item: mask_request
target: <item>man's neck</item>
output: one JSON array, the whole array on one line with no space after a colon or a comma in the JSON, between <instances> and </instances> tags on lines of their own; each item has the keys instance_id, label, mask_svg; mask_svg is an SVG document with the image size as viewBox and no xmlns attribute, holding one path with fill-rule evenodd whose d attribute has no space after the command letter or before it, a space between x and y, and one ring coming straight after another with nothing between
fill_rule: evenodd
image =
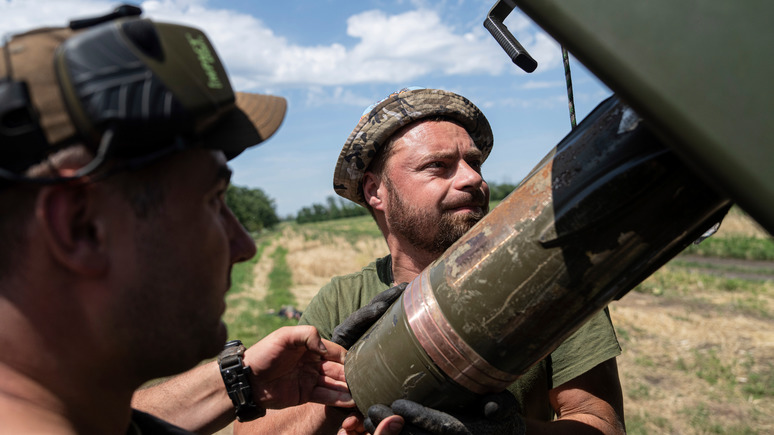
<instances>
[{"instance_id":1,"label":"man's neck","mask_svg":"<svg viewBox=\"0 0 774 435\"><path fill-rule=\"evenodd\" d=\"M41 328L40 323L45 320L30 318L0 298L0 318L7 322L0 334L0 344L4 351L0 355L0 433L15 433L11 428L29 428L19 433L123 433L129 425L130 413L130 401L134 388L124 382L115 364L106 364L103 368L95 362L100 359L98 347L83 340L72 340L67 326L49 318L54 327ZM44 331L59 330L58 337Z\"/></svg>"},{"instance_id":2,"label":"man's neck","mask_svg":"<svg viewBox=\"0 0 774 435\"><path fill-rule=\"evenodd\" d=\"M391 244L388 240L388 245L392 260L393 285L405 282L410 282L417 276L439 256L417 248L416 247L395 241Z\"/></svg>"},{"instance_id":3,"label":"man's neck","mask_svg":"<svg viewBox=\"0 0 774 435\"><path fill-rule=\"evenodd\" d=\"M63 434L96 433L123 433L129 425L131 391L124 399L117 397L114 390L109 395L101 391L92 391L93 395L89 393L97 382L82 381L79 391L72 386L68 387L70 391L58 394L50 388L0 362L0 433L40 433ZM102 390L105 386L96 388Z\"/></svg>"}]
</instances>

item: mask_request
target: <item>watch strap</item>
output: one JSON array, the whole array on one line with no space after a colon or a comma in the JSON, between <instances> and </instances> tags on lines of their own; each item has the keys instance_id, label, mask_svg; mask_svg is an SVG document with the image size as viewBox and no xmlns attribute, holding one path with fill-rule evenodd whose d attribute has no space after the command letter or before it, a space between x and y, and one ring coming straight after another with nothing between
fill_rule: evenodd
<instances>
[{"instance_id":1,"label":"watch strap","mask_svg":"<svg viewBox=\"0 0 774 435\"><path fill-rule=\"evenodd\" d=\"M218 357L218 362L220 370L226 389L227 393L235 408L236 419L241 422L251 421L265 415L265 410L257 405L254 400L252 387L249 380L250 372L249 367L244 365L243 359L245 348L241 341L237 340L233 340L226 343L224 349Z\"/></svg>"}]
</instances>

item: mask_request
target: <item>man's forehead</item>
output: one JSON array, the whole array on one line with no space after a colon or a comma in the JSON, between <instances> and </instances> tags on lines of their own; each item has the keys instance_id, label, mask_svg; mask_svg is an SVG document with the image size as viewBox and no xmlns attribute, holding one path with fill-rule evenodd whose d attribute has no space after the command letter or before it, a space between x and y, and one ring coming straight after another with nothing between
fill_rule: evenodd
<instances>
[{"instance_id":1,"label":"man's forehead","mask_svg":"<svg viewBox=\"0 0 774 435\"><path fill-rule=\"evenodd\" d=\"M179 180L182 184L195 182L197 180L201 180L206 182L210 182L217 178L223 178L227 173L230 174L230 169L228 169L227 160L223 152L218 150L193 149L195 150L184 150L169 156L167 160L159 170L166 174L170 178Z\"/></svg>"},{"instance_id":2,"label":"man's forehead","mask_svg":"<svg viewBox=\"0 0 774 435\"><path fill-rule=\"evenodd\" d=\"M444 121L424 121L414 124L404 131L393 143L394 153L415 153L419 152L430 153L456 154L460 152L467 156L482 155L483 153L476 147L474 142L467 130L456 122Z\"/></svg>"}]
</instances>

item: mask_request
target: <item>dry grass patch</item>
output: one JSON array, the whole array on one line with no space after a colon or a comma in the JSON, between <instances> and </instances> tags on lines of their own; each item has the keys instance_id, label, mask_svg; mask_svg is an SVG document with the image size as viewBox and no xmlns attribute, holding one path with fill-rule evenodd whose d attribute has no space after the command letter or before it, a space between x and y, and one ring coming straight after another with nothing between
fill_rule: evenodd
<instances>
[{"instance_id":1,"label":"dry grass patch","mask_svg":"<svg viewBox=\"0 0 774 435\"><path fill-rule=\"evenodd\" d=\"M352 273L367 265L376 258L386 255L388 251L383 238L361 237L352 242L347 237L307 230L302 226L287 226L275 242L276 245L282 246L288 250L286 260L291 271L293 284L290 290L294 295L299 309L303 311L320 288L330 281L331 277ZM260 271L256 265L256 281L259 275L268 273L271 268Z\"/></svg>"},{"instance_id":2,"label":"dry grass patch","mask_svg":"<svg viewBox=\"0 0 774 435\"><path fill-rule=\"evenodd\" d=\"M774 280L768 279L771 262L754 262L723 259L723 265L732 269L710 268L710 260L701 259L701 272L691 271L699 266L671 263L649 278L639 287L611 305L611 314L624 352L618 360L625 401L626 423L629 435L650 434L759 434L774 433ZM292 274L292 292L301 311L330 277L355 272L375 259L387 253L387 247L370 217L283 227L255 267L251 299L267 288L266 277L272 269L271 253L276 245L287 249L286 262ZM732 209L714 238L743 237L762 239L772 237L740 210ZM751 264L764 269L756 281L729 278L743 265L748 269ZM247 312L256 308L243 307Z\"/></svg>"},{"instance_id":3,"label":"dry grass patch","mask_svg":"<svg viewBox=\"0 0 774 435\"><path fill-rule=\"evenodd\" d=\"M773 433L774 425L774 321L770 311L774 300L774 283L768 281L737 289L732 280L685 273L667 266L648 279L641 287L645 292L631 292L609 307L624 352L618 359L622 384L625 396L625 414L630 434L660 433L675 434L740 434ZM740 301L753 296L759 306L752 310Z\"/></svg>"},{"instance_id":4,"label":"dry grass patch","mask_svg":"<svg viewBox=\"0 0 774 435\"><path fill-rule=\"evenodd\" d=\"M734 206L724 219L718 231L718 235L739 236L744 236L756 238L769 238L772 236L752 218Z\"/></svg>"}]
</instances>

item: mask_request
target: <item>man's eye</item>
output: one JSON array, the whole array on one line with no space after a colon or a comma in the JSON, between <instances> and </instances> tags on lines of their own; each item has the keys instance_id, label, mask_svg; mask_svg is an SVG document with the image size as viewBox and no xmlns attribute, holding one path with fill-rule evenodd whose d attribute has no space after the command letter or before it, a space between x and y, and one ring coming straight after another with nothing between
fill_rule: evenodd
<instances>
[{"instance_id":1,"label":"man's eye","mask_svg":"<svg viewBox=\"0 0 774 435\"><path fill-rule=\"evenodd\" d=\"M225 199L226 191L224 188L223 190L216 192L216 194L211 198L211 202L216 206L220 206L225 203Z\"/></svg>"}]
</instances>

